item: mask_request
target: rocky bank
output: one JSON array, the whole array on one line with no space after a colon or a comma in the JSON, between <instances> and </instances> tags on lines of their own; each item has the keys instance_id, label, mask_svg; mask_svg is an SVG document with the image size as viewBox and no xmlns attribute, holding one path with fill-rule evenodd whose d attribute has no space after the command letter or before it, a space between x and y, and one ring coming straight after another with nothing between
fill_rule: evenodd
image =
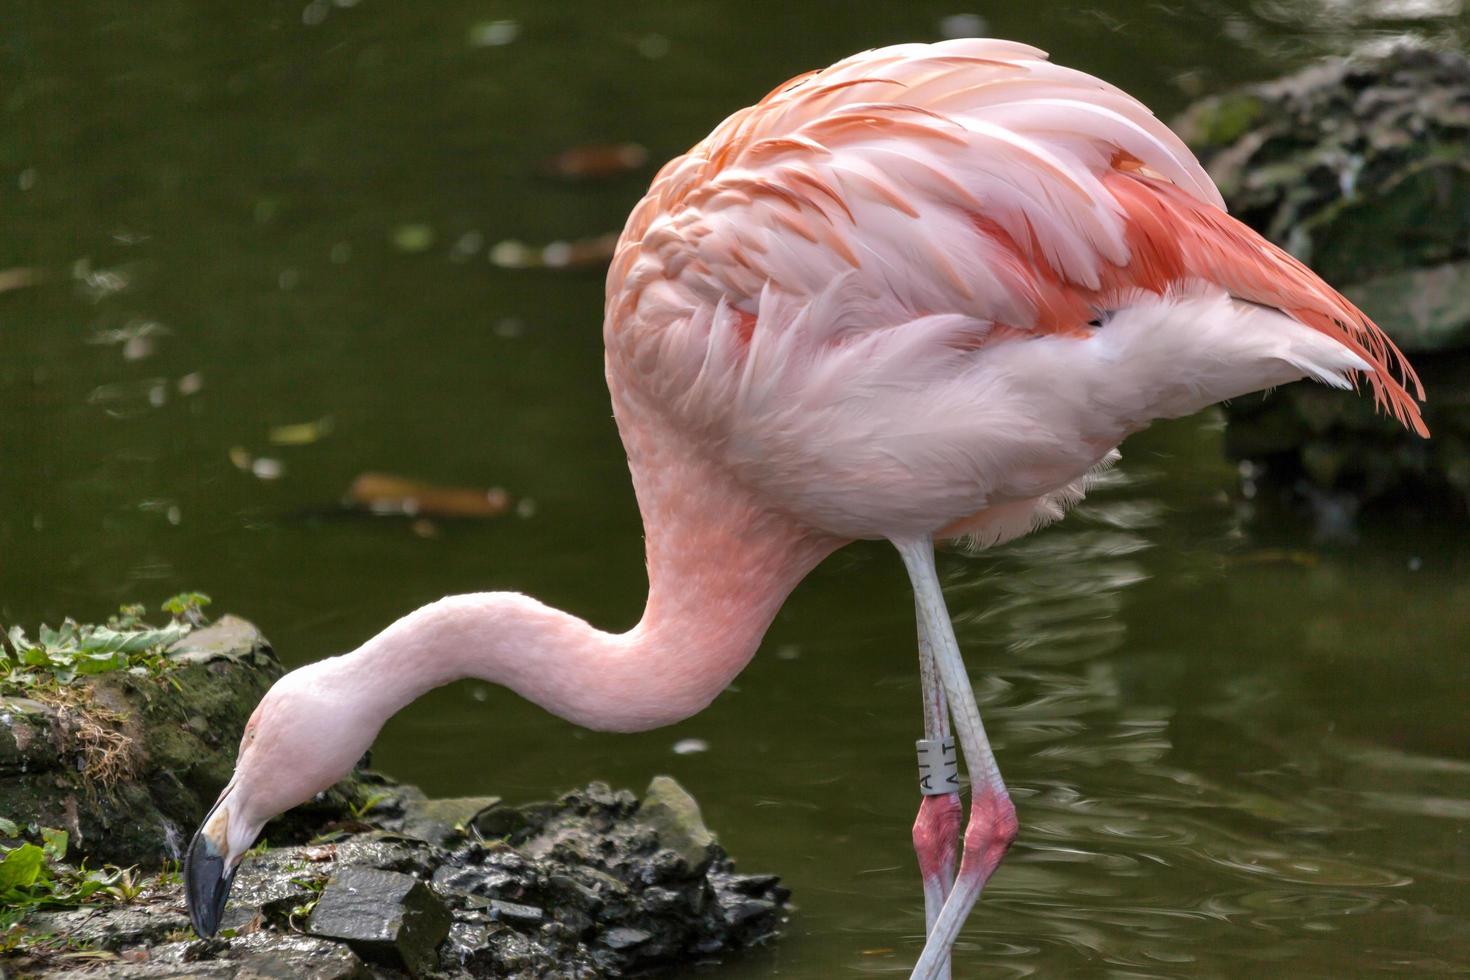
<instances>
[{"instance_id":1,"label":"rocky bank","mask_svg":"<svg viewBox=\"0 0 1470 980\"><path fill-rule=\"evenodd\" d=\"M619 977L712 962L773 937L783 920L788 894L774 875L740 875L701 819L697 803L670 777L655 777L641 797L595 783L550 801L513 806L493 797L428 800L417 790L364 770L264 833L275 846L246 858L237 878L219 938L200 940L191 932L174 860L231 770L237 734L256 701L283 668L253 626L231 616L193 632L169 649L170 669L147 675L122 672L77 680L63 697L5 695L0 706L0 815L20 827L64 827L70 836L65 861L136 864L139 891L125 900L99 895L79 908L32 909L0 939L0 964L5 976L210 977ZM100 723L126 758L103 772L79 728Z\"/></svg>"}]
</instances>

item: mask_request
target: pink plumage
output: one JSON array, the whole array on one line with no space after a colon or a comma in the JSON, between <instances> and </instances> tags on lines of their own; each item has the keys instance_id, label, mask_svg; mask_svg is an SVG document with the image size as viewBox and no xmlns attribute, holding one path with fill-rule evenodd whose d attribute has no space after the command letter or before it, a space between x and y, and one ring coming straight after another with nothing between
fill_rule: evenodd
<instances>
[{"instance_id":1,"label":"pink plumage","mask_svg":"<svg viewBox=\"0 0 1470 980\"><path fill-rule=\"evenodd\" d=\"M914 584L928 760L955 734L973 787L970 823L961 839L958 795L926 796L913 832L924 884L928 940L913 975L945 977L958 929L1017 833L1017 817L989 746L933 568L932 539L964 535L991 546L1059 518L1126 436L1156 420L1304 377L1346 389L1365 376L1380 404L1423 435L1417 378L1390 341L1365 315L1301 264L1228 216L1216 188L1185 146L1138 101L1087 74L1051 64L1034 48L998 40L962 40L870 50L784 84L663 168L629 219L608 277L604 328L607 379L646 530L650 599L638 626L614 635L517 593L454 595L407 615L351 653L292 671L265 696L242 743L235 776L191 846L187 879L196 928L214 929L232 871L265 820L340 779L392 714L428 689L469 675L504 685L563 717L594 728L638 731L697 713L748 663L785 596L825 556L854 538L887 538L899 549Z\"/></svg>"},{"instance_id":2,"label":"pink plumage","mask_svg":"<svg viewBox=\"0 0 1470 980\"><path fill-rule=\"evenodd\" d=\"M847 538L983 525L985 509L1032 499L1038 518L1055 514L1056 494L1074 498L1084 478L1125 435L1152 420L1306 375L1334 384L1365 371L1380 401L1422 432L1417 406L1389 365L1418 383L1386 337L1358 310L1304 267L1225 214L1218 192L1188 149L1138 101L1087 74L1051 64L1034 48L1010 42L970 39L872 50L782 85L663 168L626 225L608 281L605 334L609 382L625 429L650 410L699 439L711 458L776 508L805 524ZM1145 307L1158 330L1187 333L1163 342L1171 357L1151 355L1149 335L1117 338L1093 323L1127 316L1130 307ZM1013 353L1042 337L1067 338L1042 359ZM1047 389L1063 383L1082 385L1089 395L1056 405ZM1258 314L1226 298L1283 311L1295 322ZM1188 335L1201 314L1224 322ZM1233 329L1242 334L1220 347L1216 334ZM642 409L625 411L621 402L637 397ZM1299 323L1327 341L1301 335Z\"/></svg>"}]
</instances>

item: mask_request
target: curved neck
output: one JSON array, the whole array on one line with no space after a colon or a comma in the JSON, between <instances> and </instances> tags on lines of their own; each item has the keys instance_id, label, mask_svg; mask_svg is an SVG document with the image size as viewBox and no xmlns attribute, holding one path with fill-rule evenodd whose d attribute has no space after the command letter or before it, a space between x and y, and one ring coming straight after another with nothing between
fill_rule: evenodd
<instances>
[{"instance_id":1,"label":"curved neck","mask_svg":"<svg viewBox=\"0 0 1470 980\"><path fill-rule=\"evenodd\" d=\"M610 634L529 597L514 593L478 593L447 597L403 617L333 666L352 690L354 709L374 714L379 724L430 689L469 676L504 685L561 717L592 729L634 731L672 724L705 708L749 662L777 611L796 584L841 542L806 532L785 519L760 509L742 487L692 456L670 452L665 443L656 462L624 432L646 528L649 598L640 623L624 634ZM658 474L656 485L639 478L650 471Z\"/></svg>"}]
</instances>

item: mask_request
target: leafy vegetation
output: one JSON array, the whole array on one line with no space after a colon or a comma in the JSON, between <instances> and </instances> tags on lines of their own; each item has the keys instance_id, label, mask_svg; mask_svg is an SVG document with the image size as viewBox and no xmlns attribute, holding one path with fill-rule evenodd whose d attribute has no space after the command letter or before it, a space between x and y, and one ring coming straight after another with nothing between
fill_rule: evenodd
<instances>
[{"instance_id":1,"label":"leafy vegetation","mask_svg":"<svg viewBox=\"0 0 1470 980\"><path fill-rule=\"evenodd\" d=\"M307 923L319 900L327 882L327 876L323 874L299 876L290 878L291 884L306 890L310 897L290 910L287 917L288 924L295 931L305 933Z\"/></svg>"},{"instance_id":2,"label":"leafy vegetation","mask_svg":"<svg viewBox=\"0 0 1470 980\"><path fill-rule=\"evenodd\" d=\"M20 923L29 912L40 909L70 908L102 900L129 901L138 896L145 884L131 870L108 865L98 870L64 863L69 840L65 830L32 826L23 830L13 822L0 816L0 838L16 841L14 845L0 844L0 953L45 941L44 937L30 936Z\"/></svg>"},{"instance_id":3,"label":"leafy vegetation","mask_svg":"<svg viewBox=\"0 0 1470 980\"><path fill-rule=\"evenodd\" d=\"M146 610L143 605L126 605L103 625L84 625L67 618L57 630L42 624L33 640L21 626L12 627L0 642L0 690L25 690L41 686L70 684L79 677L121 670L141 676L157 676L167 668L166 650L203 621L202 610L211 600L204 594L190 591L165 600L161 610L172 617L169 623L158 628L143 621Z\"/></svg>"},{"instance_id":4,"label":"leafy vegetation","mask_svg":"<svg viewBox=\"0 0 1470 980\"><path fill-rule=\"evenodd\" d=\"M390 791L380 791L365 796L352 804L350 808L350 815L353 820L360 821L364 820L367 813L385 801L395 798L395 794Z\"/></svg>"}]
</instances>

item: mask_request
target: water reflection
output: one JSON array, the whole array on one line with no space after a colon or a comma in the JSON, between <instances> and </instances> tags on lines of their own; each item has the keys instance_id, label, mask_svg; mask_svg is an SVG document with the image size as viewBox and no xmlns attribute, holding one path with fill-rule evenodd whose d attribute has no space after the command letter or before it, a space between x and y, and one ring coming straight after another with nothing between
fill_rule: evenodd
<instances>
[{"instance_id":1,"label":"water reflection","mask_svg":"<svg viewBox=\"0 0 1470 980\"><path fill-rule=\"evenodd\" d=\"M1329 960L1313 936L1390 933L1415 904L1407 895L1426 881L1461 878L1411 857L1417 847L1383 819L1409 816L1445 821L1466 817L1470 763L1337 738L1323 740L1301 716L1290 649L1254 663L1220 655L1232 641L1252 646L1251 630L1230 621L1230 602L1179 609L1151 580L1179 560L1158 551L1157 531L1180 515L1165 483L1127 477L1125 469L1080 509L1077 518L996 554L953 563L947 583L999 755L1022 814L1022 838L992 885L975 927L976 957L1005 973L1013 957L1025 962L1012 975L1050 975L1093 962L1121 976L1194 976L1246 969L1246 961ZM1356 589L1363 574L1337 556L1293 551L1293 561L1267 560L1247 542L1237 543L1223 511L1210 574L1194 579L1193 591L1214 589L1211 579L1257 568L1266 582L1286 571L1321 602ZM1161 619L1185 627L1198 656L1211 658L1204 690L1191 689L1189 667L1175 660L1166 698L1151 702L1133 661ZM1354 956L1355 973L1397 969L1402 947ZM1457 846L1432 832L1433 848L1446 855ZM1408 956L1415 963L1442 962L1440 951ZM1335 634L1337 650L1355 644L1344 628ZM1238 938L1239 930L1275 937L1268 943ZM1457 956L1470 953L1459 928ZM1196 521L1206 511L1189 503Z\"/></svg>"}]
</instances>

